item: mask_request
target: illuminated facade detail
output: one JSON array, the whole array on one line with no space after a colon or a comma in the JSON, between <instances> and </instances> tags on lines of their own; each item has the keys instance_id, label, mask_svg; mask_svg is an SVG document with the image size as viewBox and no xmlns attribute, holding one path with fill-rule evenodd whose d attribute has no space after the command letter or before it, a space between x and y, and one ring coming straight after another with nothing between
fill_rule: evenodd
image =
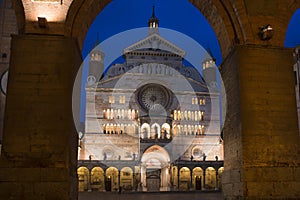
<instances>
[{"instance_id":1,"label":"illuminated facade detail","mask_svg":"<svg viewBox=\"0 0 300 200\"><path fill-rule=\"evenodd\" d=\"M109 96L108 98L108 102L112 104L115 103L115 97L113 96Z\"/></svg>"},{"instance_id":2,"label":"illuminated facade detail","mask_svg":"<svg viewBox=\"0 0 300 200\"><path fill-rule=\"evenodd\" d=\"M121 187L127 190L150 191L188 190L217 189L217 172L223 165L223 145L220 136L220 132L219 93L214 87L210 87L210 82L216 81L205 82L202 77L194 67L184 66L182 62L185 51L153 32L144 39L124 49L125 64L117 64L110 66L105 75L95 84L86 86L86 111L85 132L84 136L80 142L81 146L79 154L79 166L93 166L88 173L94 171L93 176L86 186L79 186L80 190L90 190L97 185L98 191L114 191ZM167 49L148 48L142 45L158 42L162 45L167 44ZM85 183L86 170L79 168L81 184ZM211 67L203 69L203 74L212 74ZM155 17L154 12L149 21L154 25ZM166 59L156 59L163 55ZM103 64L100 58L99 65ZM123 69L121 74L119 68Z\"/></svg>"}]
</instances>

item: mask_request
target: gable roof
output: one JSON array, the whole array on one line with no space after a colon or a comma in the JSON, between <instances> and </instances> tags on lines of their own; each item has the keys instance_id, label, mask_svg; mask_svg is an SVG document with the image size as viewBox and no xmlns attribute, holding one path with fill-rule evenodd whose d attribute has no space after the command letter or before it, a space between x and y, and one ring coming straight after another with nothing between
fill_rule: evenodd
<instances>
[{"instance_id":1,"label":"gable roof","mask_svg":"<svg viewBox=\"0 0 300 200\"><path fill-rule=\"evenodd\" d=\"M128 47L123 50L123 54L125 54L132 51L144 49L159 49L174 53L182 57L183 58L186 54L186 52L185 51L169 41L162 37L158 34L157 33L153 33L147 37L135 43Z\"/></svg>"}]
</instances>

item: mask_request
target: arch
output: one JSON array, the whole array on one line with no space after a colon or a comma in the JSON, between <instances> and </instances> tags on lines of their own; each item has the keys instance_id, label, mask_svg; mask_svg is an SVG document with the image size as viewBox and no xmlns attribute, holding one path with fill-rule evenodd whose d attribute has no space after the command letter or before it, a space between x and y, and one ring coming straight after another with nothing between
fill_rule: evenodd
<instances>
[{"instance_id":1,"label":"arch","mask_svg":"<svg viewBox=\"0 0 300 200\"><path fill-rule=\"evenodd\" d=\"M218 170L218 189L222 190L222 176L224 171L224 167L220 167Z\"/></svg>"},{"instance_id":2,"label":"arch","mask_svg":"<svg viewBox=\"0 0 300 200\"><path fill-rule=\"evenodd\" d=\"M179 177L180 181L179 190L182 191L189 191L191 187L191 180L190 180L191 178L190 173L191 173L189 168L187 167L182 167L181 169L180 167L179 173Z\"/></svg>"},{"instance_id":3,"label":"arch","mask_svg":"<svg viewBox=\"0 0 300 200\"><path fill-rule=\"evenodd\" d=\"M182 120L188 120L188 116L187 111L184 111L184 119Z\"/></svg>"},{"instance_id":4,"label":"arch","mask_svg":"<svg viewBox=\"0 0 300 200\"><path fill-rule=\"evenodd\" d=\"M173 115L173 119L176 120L177 120L177 110L174 110Z\"/></svg>"},{"instance_id":5,"label":"arch","mask_svg":"<svg viewBox=\"0 0 300 200\"><path fill-rule=\"evenodd\" d=\"M91 171L91 183L90 181L91 186L91 190L102 191L104 190L104 170L100 167L94 167Z\"/></svg>"},{"instance_id":6,"label":"arch","mask_svg":"<svg viewBox=\"0 0 300 200\"><path fill-rule=\"evenodd\" d=\"M216 170L212 167L208 167L207 169L206 167L205 174L205 189L214 190L216 187Z\"/></svg>"},{"instance_id":7,"label":"arch","mask_svg":"<svg viewBox=\"0 0 300 200\"><path fill-rule=\"evenodd\" d=\"M192 181L193 189L196 190L202 190L204 179L203 173L203 169L200 167L195 167L192 171L192 176L193 180Z\"/></svg>"},{"instance_id":8,"label":"arch","mask_svg":"<svg viewBox=\"0 0 300 200\"><path fill-rule=\"evenodd\" d=\"M170 162L170 157L168 152L163 148L157 145L154 145L146 149L141 158L141 182L143 191L167 191L169 190L170 180L170 174L169 170ZM155 184L151 185L149 181L155 181Z\"/></svg>"},{"instance_id":9,"label":"arch","mask_svg":"<svg viewBox=\"0 0 300 200\"><path fill-rule=\"evenodd\" d=\"M191 3L200 11L210 24L215 32L220 44L223 57L225 57L230 51L232 45L236 43L244 43L242 44L257 43L261 42L256 39L256 27L251 27L248 16L252 16L247 11L247 7L251 7L249 3L241 2L219 1L215 1L211 0L205 1L190 0ZM81 49L82 47L85 36L91 24L96 17L112 0L104 0L100 2L96 0L84 1L74 1L68 0L63 2L63 9L66 14L64 35L77 38ZM293 14L300 6L300 1L294 1L288 4L284 2L278 5L277 13L274 17L269 19L269 22L277 25L277 27L282 27L281 29L277 29L276 36L279 38L271 42L278 46L283 46L288 23ZM12 4L16 14L19 33L26 32L26 26L32 26L33 25L25 21L27 14L28 16L32 13L33 5L28 3L29 0L17 0L12 2ZM58 28L63 23L57 23ZM30 27L29 27L29 31L35 31ZM61 31L61 29L56 29L55 31ZM279 21L277 16L281 16ZM89 16L85 14L89 12Z\"/></svg>"},{"instance_id":10,"label":"arch","mask_svg":"<svg viewBox=\"0 0 300 200\"><path fill-rule=\"evenodd\" d=\"M150 138L153 139L160 138L161 136L161 129L159 124L157 123L155 123L151 125Z\"/></svg>"},{"instance_id":11,"label":"arch","mask_svg":"<svg viewBox=\"0 0 300 200\"><path fill-rule=\"evenodd\" d=\"M150 138L150 125L147 123L143 123L141 127L140 134L141 132L141 138L143 139Z\"/></svg>"},{"instance_id":12,"label":"arch","mask_svg":"<svg viewBox=\"0 0 300 200\"><path fill-rule=\"evenodd\" d=\"M289 22L286 33L284 46L287 47L295 47L300 45L300 39L299 34L300 36L300 30L293 28L299 26L298 24L300 20L300 9L297 9L293 14ZM296 39L298 40L295 40Z\"/></svg>"},{"instance_id":13,"label":"arch","mask_svg":"<svg viewBox=\"0 0 300 200\"><path fill-rule=\"evenodd\" d=\"M149 159L153 158L157 158L158 160L164 164L166 164L170 162L170 157L168 152L162 147L158 145L153 145L144 151L143 156L142 154L141 162L145 162Z\"/></svg>"},{"instance_id":14,"label":"arch","mask_svg":"<svg viewBox=\"0 0 300 200\"><path fill-rule=\"evenodd\" d=\"M120 185L122 188L122 190L126 190L131 191L133 188L133 170L129 167L123 167L120 171Z\"/></svg>"},{"instance_id":15,"label":"arch","mask_svg":"<svg viewBox=\"0 0 300 200\"><path fill-rule=\"evenodd\" d=\"M170 132L171 128L169 124L168 123L164 123L162 126L161 132L162 138L165 138L169 139L170 137Z\"/></svg>"},{"instance_id":16,"label":"arch","mask_svg":"<svg viewBox=\"0 0 300 200\"><path fill-rule=\"evenodd\" d=\"M90 188L88 188L89 176L89 171L87 167L82 166L77 169L78 181L78 191L86 191Z\"/></svg>"},{"instance_id":17,"label":"arch","mask_svg":"<svg viewBox=\"0 0 300 200\"><path fill-rule=\"evenodd\" d=\"M118 176L119 176L119 172L117 168L115 167L111 167L107 168L105 172L106 176L106 181L105 186L106 184L106 189L107 191L110 186L111 188L110 192L111 191L117 191L119 187ZM107 185L110 184L112 185Z\"/></svg>"}]
</instances>

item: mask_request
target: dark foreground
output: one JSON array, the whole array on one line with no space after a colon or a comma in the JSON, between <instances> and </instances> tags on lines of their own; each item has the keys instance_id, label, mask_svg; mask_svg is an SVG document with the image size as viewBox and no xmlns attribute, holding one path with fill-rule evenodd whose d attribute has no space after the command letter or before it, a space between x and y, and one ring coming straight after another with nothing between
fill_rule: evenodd
<instances>
[{"instance_id":1,"label":"dark foreground","mask_svg":"<svg viewBox=\"0 0 300 200\"><path fill-rule=\"evenodd\" d=\"M222 200L222 193L220 192L190 192L188 193L180 192L152 193L124 193L120 194L116 193L112 193L92 192L79 192L78 196L79 196L78 200L172 200L176 199L177 200L209 200Z\"/></svg>"}]
</instances>

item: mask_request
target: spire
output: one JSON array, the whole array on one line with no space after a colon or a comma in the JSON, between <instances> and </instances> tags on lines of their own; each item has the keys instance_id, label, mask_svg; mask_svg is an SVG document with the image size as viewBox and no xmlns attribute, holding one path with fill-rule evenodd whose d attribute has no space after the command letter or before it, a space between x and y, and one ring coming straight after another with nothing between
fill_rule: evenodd
<instances>
[{"instance_id":1,"label":"spire","mask_svg":"<svg viewBox=\"0 0 300 200\"><path fill-rule=\"evenodd\" d=\"M153 4L152 9L152 18L156 18L155 15L155 6Z\"/></svg>"},{"instance_id":2,"label":"spire","mask_svg":"<svg viewBox=\"0 0 300 200\"><path fill-rule=\"evenodd\" d=\"M148 30L149 35L154 33L158 33L158 30L159 20L155 15L155 7L153 4L152 9L152 15L150 19L149 17L148 24L149 32Z\"/></svg>"},{"instance_id":3,"label":"spire","mask_svg":"<svg viewBox=\"0 0 300 200\"><path fill-rule=\"evenodd\" d=\"M96 40L94 44L94 47L92 48L96 48L100 43L99 36L99 32L97 32L97 36Z\"/></svg>"}]
</instances>

